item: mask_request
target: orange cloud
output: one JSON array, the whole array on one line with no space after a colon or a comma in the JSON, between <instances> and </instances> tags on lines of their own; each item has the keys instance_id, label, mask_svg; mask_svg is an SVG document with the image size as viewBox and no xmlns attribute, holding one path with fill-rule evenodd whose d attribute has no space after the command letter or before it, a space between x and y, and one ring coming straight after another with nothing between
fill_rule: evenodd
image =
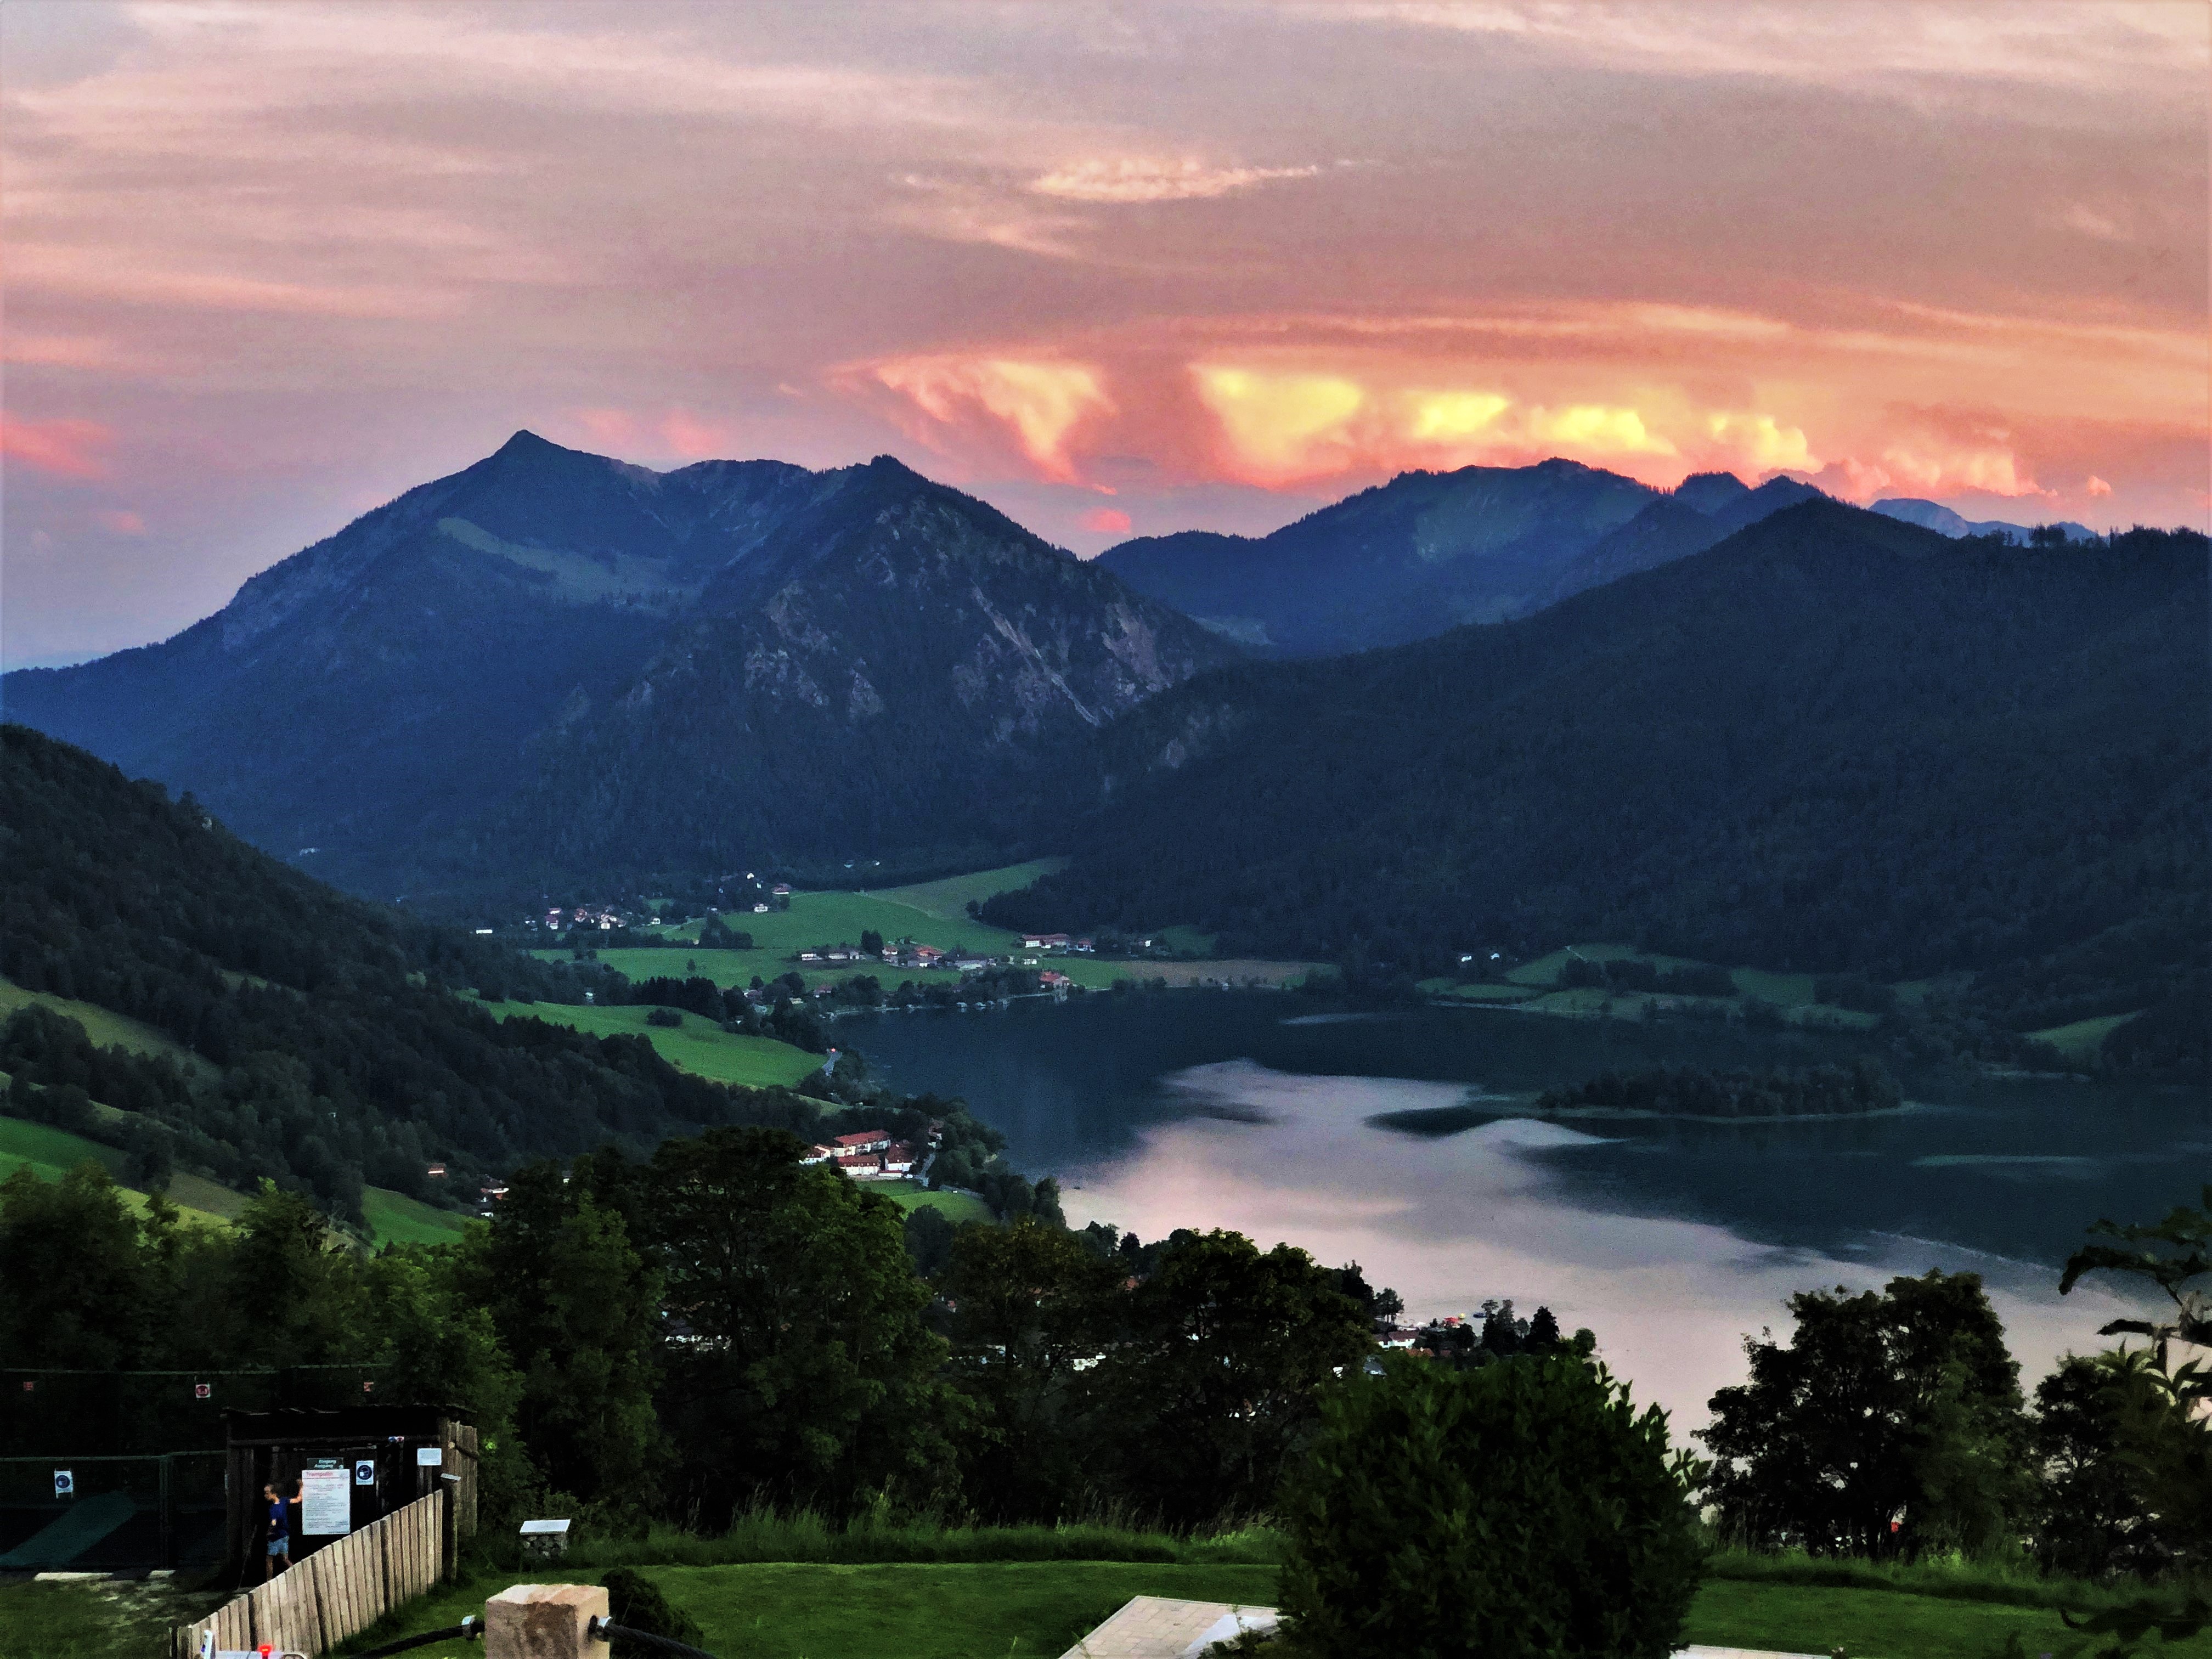
<instances>
[{"instance_id":1,"label":"orange cloud","mask_svg":"<svg viewBox=\"0 0 2212 1659\"><path fill-rule=\"evenodd\" d=\"M93 421L71 418L27 421L0 416L0 455L57 477L86 479L105 477L108 469L105 459L93 452L107 447L113 437L111 428Z\"/></svg>"},{"instance_id":2,"label":"orange cloud","mask_svg":"<svg viewBox=\"0 0 2212 1659\"><path fill-rule=\"evenodd\" d=\"M922 420L907 423L915 437L940 449L981 417L997 432L1012 438L1020 451L1046 477L1064 483L1079 481L1068 447L1074 428L1091 416L1111 413L1115 406L1104 389L1103 373L1089 364L1055 360L940 356L898 359L876 365L868 372L875 382L900 397L905 408Z\"/></svg>"},{"instance_id":3,"label":"orange cloud","mask_svg":"<svg viewBox=\"0 0 2212 1659\"><path fill-rule=\"evenodd\" d=\"M1127 513L1116 509L1101 507L1092 508L1081 514L1078 521L1079 527L1087 532L1106 534L1126 534L1132 527L1132 519Z\"/></svg>"},{"instance_id":4,"label":"orange cloud","mask_svg":"<svg viewBox=\"0 0 2212 1659\"><path fill-rule=\"evenodd\" d=\"M2094 499L2109 496L2112 492L2112 486L2100 477L2091 475L2087 479L2085 486L2087 495Z\"/></svg>"},{"instance_id":5,"label":"orange cloud","mask_svg":"<svg viewBox=\"0 0 2212 1659\"><path fill-rule=\"evenodd\" d=\"M1138 204L1218 198L1271 181L1316 177L1321 169L1312 165L1288 167L1211 167L1194 159L1167 161L1139 158L1090 159L1063 166L1034 179L1029 187L1033 193L1087 203Z\"/></svg>"},{"instance_id":6,"label":"orange cloud","mask_svg":"<svg viewBox=\"0 0 2212 1659\"><path fill-rule=\"evenodd\" d=\"M121 509L99 509L91 514L92 520L100 527L118 535L141 536L146 532L146 526L143 516L136 512Z\"/></svg>"}]
</instances>

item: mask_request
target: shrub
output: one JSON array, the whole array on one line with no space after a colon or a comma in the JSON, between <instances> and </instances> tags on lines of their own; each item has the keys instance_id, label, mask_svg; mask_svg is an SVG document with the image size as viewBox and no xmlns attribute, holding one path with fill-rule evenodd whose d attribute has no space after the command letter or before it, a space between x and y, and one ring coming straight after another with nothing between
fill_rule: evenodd
<instances>
[{"instance_id":1,"label":"shrub","mask_svg":"<svg viewBox=\"0 0 2212 1659\"><path fill-rule=\"evenodd\" d=\"M654 1583L632 1567L616 1567L604 1573L602 1583L609 1592L609 1621L643 1632L698 1646L705 1641L703 1632L690 1616L672 1605ZM618 1637L611 1645L617 1659L650 1659L655 1650L644 1644Z\"/></svg>"},{"instance_id":2,"label":"shrub","mask_svg":"<svg viewBox=\"0 0 2212 1659\"><path fill-rule=\"evenodd\" d=\"M646 1024L651 1026L664 1028L681 1027L683 1021L683 1014L676 1010L664 1007L655 1007L646 1015Z\"/></svg>"},{"instance_id":3,"label":"shrub","mask_svg":"<svg viewBox=\"0 0 2212 1659\"><path fill-rule=\"evenodd\" d=\"M1329 1390L1306 1463L1283 1495L1285 1555L1280 1596L1301 1650L1335 1659L1382 1653L1661 1659L1673 1650L1705 1565L1689 1493L1693 1465L1687 1453L1669 1452L1664 1413L1632 1409L1626 1388L1575 1357L1522 1358L1464 1372L1391 1355L1379 1376L1355 1376Z\"/></svg>"}]
</instances>

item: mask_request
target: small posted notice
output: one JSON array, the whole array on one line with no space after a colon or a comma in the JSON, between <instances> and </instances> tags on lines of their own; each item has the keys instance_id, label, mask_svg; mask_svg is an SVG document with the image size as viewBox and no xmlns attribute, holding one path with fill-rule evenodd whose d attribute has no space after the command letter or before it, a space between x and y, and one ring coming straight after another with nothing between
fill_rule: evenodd
<instances>
[{"instance_id":1,"label":"small posted notice","mask_svg":"<svg viewBox=\"0 0 2212 1659\"><path fill-rule=\"evenodd\" d=\"M352 1497L351 1471L348 1468L305 1469L301 1473L301 1530L304 1535L334 1535L349 1534Z\"/></svg>"}]
</instances>

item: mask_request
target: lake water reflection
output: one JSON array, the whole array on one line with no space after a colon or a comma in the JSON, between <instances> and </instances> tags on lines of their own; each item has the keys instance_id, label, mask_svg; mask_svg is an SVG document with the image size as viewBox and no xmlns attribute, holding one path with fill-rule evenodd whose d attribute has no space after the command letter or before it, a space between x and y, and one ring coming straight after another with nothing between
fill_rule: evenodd
<instances>
[{"instance_id":1,"label":"lake water reflection","mask_svg":"<svg viewBox=\"0 0 2212 1659\"><path fill-rule=\"evenodd\" d=\"M1590 1326L1615 1370L1692 1425L1713 1389L1741 1377L1741 1337L1783 1320L1782 1297L1815 1285L1871 1285L1894 1273L1971 1267L1989 1279L2031 1381L2065 1346L2088 1347L2113 1304L2094 1291L2057 1299L2055 1268L2097 1215L2144 1218L2193 1197L2212 1167L2212 1131L2203 1092L2065 1082L1906 1077L1909 1110L1856 1120L1735 1125L1667 1120L1537 1121L1505 1097L1648 1065L1802 1066L1860 1052L1853 1040L1688 1026L1583 1023L1492 1011L1437 1009L1380 1016L1322 1014L1281 994L1186 992L949 1015L881 1016L841 1030L902 1091L958 1094L1007 1134L1018 1166L1062 1178L1071 1220L1108 1219L1150 1238L1178 1226L1236 1228L1266 1244L1285 1238L1333 1262L1356 1259L1420 1316L1468 1312L1490 1296L1551 1305L1565 1327ZM1422 1138L1370 1125L1377 1114L1469 1101L1495 1104L1499 1116L1446 1138Z\"/></svg>"}]
</instances>

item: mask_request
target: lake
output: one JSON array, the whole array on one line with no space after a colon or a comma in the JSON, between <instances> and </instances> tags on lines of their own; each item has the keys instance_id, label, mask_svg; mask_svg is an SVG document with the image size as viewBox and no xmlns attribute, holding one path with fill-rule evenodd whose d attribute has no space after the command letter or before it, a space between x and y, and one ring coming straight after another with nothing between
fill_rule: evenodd
<instances>
[{"instance_id":1,"label":"lake","mask_svg":"<svg viewBox=\"0 0 2212 1659\"><path fill-rule=\"evenodd\" d=\"M1061 1179L1070 1221L1107 1220L1149 1239L1180 1226L1233 1228L1267 1245L1285 1239L1333 1263L1355 1259L1420 1318L1473 1312L1485 1298L1510 1298L1522 1316L1546 1303L1566 1328L1590 1327L1607 1362L1688 1426L1703 1421L1712 1389L1741 1379L1743 1336L1789 1324L1782 1299L1798 1289L1876 1285L1894 1273L1971 1268L1987 1279L2030 1385L2065 1348L2088 1349L2118 1303L2090 1285L2058 1298L2057 1268L2094 1218L2153 1219L2212 1180L2212 1109L2203 1090L1939 1074L1900 1077L1908 1103L1897 1112L1819 1121L1537 1120L1508 1097L1660 1064L1719 1069L1809 1065L1870 1051L1863 1038L1697 1025L1574 1020L1473 1007L1349 1014L1278 993L1188 991L1041 1002L970 1013L884 1015L840 1023L838 1034L900 1091L957 1095L1006 1134L1016 1166ZM1376 1114L1471 1102L1498 1114L1458 1133L1431 1138L1370 1125Z\"/></svg>"}]
</instances>

